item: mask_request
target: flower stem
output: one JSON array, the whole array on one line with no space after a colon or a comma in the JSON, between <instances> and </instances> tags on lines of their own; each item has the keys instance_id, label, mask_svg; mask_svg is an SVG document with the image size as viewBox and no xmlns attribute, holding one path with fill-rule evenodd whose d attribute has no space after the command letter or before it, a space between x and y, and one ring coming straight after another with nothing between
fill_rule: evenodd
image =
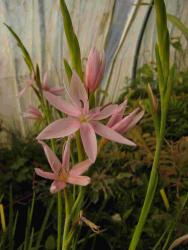
<instances>
[{"instance_id":1,"label":"flower stem","mask_svg":"<svg viewBox=\"0 0 188 250\"><path fill-rule=\"evenodd\" d=\"M57 232L58 230L57 234L58 232L57 239L57 250L60 250L61 248L61 243L62 227L62 199L61 192L60 190L57 194L57 204L58 202L57 207L58 221Z\"/></svg>"},{"instance_id":2,"label":"flower stem","mask_svg":"<svg viewBox=\"0 0 188 250\"><path fill-rule=\"evenodd\" d=\"M69 230L70 218L70 210L68 196L66 188L64 190L65 209L65 215L64 230L63 235L62 250L68 250L68 245L67 238Z\"/></svg>"},{"instance_id":3,"label":"flower stem","mask_svg":"<svg viewBox=\"0 0 188 250\"><path fill-rule=\"evenodd\" d=\"M151 172L148 186L144 202L139 219L138 223L134 231L132 239L129 248L129 250L135 250L140 239L141 234L146 220L149 213L152 202L156 191L158 180L158 176L157 169L159 164L160 156L161 149L164 138L165 129L167 112L168 105L168 101L170 96L166 96L165 105L162 110L161 117L161 121L160 132L158 136L157 137L155 154Z\"/></svg>"}]
</instances>

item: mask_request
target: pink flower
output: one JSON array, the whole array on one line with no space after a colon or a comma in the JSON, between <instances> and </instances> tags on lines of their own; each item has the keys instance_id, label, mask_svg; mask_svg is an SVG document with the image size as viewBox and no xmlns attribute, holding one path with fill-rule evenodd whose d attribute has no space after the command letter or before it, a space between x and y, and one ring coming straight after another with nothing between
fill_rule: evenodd
<instances>
[{"instance_id":1,"label":"pink flower","mask_svg":"<svg viewBox=\"0 0 188 250\"><path fill-rule=\"evenodd\" d=\"M63 87L52 87L48 85L47 75L47 71L44 75L42 85L42 89L45 91L47 91L53 94L59 96L57 95L61 95L63 91ZM28 80L24 88L20 91L19 96L19 97L23 96L26 90L33 85L34 85L35 81L34 79L34 75L33 73L31 79Z\"/></svg>"},{"instance_id":2,"label":"pink flower","mask_svg":"<svg viewBox=\"0 0 188 250\"><path fill-rule=\"evenodd\" d=\"M88 58L87 65L86 63L85 81L85 85L89 92L94 92L100 83L101 80L103 76L104 70L104 61L102 57L100 57L100 55L96 48L92 48L90 52Z\"/></svg>"},{"instance_id":3,"label":"pink flower","mask_svg":"<svg viewBox=\"0 0 188 250\"><path fill-rule=\"evenodd\" d=\"M42 85L42 89L45 91L47 91L53 94L58 96L61 95L64 89L63 87L50 87L48 84L48 82L47 71L44 75Z\"/></svg>"},{"instance_id":4,"label":"pink flower","mask_svg":"<svg viewBox=\"0 0 188 250\"><path fill-rule=\"evenodd\" d=\"M51 193L54 193L59 191L65 188L67 184L73 184L78 185L85 186L89 184L91 180L88 176L82 176L83 173L87 171L91 164L92 164L88 159L77 164L70 169L70 142L68 138L66 145L65 146L64 152L62 155L62 162L59 161L59 160L54 153L48 146L48 145L43 142L39 142L42 144L45 154L53 172L47 172L39 168L35 168L35 170L36 174L44 178L48 179L53 180L53 181L50 188Z\"/></svg>"},{"instance_id":5,"label":"pink flower","mask_svg":"<svg viewBox=\"0 0 188 250\"><path fill-rule=\"evenodd\" d=\"M23 116L24 118L33 119L37 120L42 118L42 115L40 111L35 107L31 105L30 105L26 112L23 112Z\"/></svg>"},{"instance_id":6,"label":"pink flower","mask_svg":"<svg viewBox=\"0 0 188 250\"><path fill-rule=\"evenodd\" d=\"M141 119L144 114L144 111L140 111L140 110L141 109L137 108L127 116L123 117L125 109L127 105L127 100L124 101L124 102L120 104L114 113L109 120L107 124L107 126L122 134L126 132L130 129L135 126L137 122Z\"/></svg>"},{"instance_id":7,"label":"pink flower","mask_svg":"<svg viewBox=\"0 0 188 250\"><path fill-rule=\"evenodd\" d=\"M89 110L88 96L83 84L74 72L72 78L70 85L68 93L70 101L65 101L60 98L55 96L48 92L44 92L44 95L49 102L51 104L59 110L69 115L67 118L59 119L52 123L48 126L38 135L37 139L41 140L55 138L61 138L72 134L79 130L80 130L80 133L84 149L89 159L93 162L96 160L97 152L97 143L96 134L97 134L107 139L120 143L126 144L131 146L135 146L134 143L112 129L99 122L99 120L103 120L110 116L116 111L117 105L109 105L103 108L99 107Z\"/></svg>"}]
</instances>

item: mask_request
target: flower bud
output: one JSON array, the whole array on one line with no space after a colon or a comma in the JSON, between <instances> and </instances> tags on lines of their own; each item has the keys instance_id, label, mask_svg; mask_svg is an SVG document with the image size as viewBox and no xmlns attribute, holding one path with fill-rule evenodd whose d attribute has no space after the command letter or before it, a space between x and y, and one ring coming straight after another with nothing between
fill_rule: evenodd
<instances>
[{"instance_id":1,"label":"flower bud","mask_svg":"<svg viewBox=\"0 0 188 250\"><path fill-rule=\"evenodd\" d=\"M96 48L92 48L89 54L88 59L86 66L85 79L85 85L88 90L90 93L95 91L99 85L101 80L103 76L104 70L104 60L102 56L100 56L100 55Z\"/></svg>"}]
</instances>

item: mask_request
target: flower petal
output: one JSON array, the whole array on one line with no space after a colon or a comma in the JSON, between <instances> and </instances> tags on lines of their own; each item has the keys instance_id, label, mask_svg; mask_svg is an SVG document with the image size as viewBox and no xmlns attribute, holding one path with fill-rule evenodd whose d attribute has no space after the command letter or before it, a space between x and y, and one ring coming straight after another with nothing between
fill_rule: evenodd
<instances>
[{"instance_id":1,"label":"flower petal","mask_svg":"<svg viewBox=\"0 0 188 250\"><path fill-rule=\"evenodd\" d=\"M50 165L54 173L58 174L58 173L61 168L61 163L58 158L57 158L55 154L50 148L47 144L41 141L38 142L43 146L43 147L45 154Z\"/></svg>"},{"instance_id":2,"label":"flower petal","mask_svg":"<svg viewBox=\"0 0 188 250\"><path fill-rule=\"evenodd\" d=\"M49 92L50 92L55 95L58 96L62 94L64 89L63 87L51 87L49 88Z\"/></svg>"},{"instance_id":3,"label":"flower petal","mask_svg":"<svg viewBox=\"0 0 188 250\"><path fill-rule=\"evenodd\" d=\"M47 179L54 180L58 177L53 173L44 171L43 170L39 168L35 168L35 172L37 175Z\"/></svg>"},{"instance_id":4,"label":"flower petal","mask_svg":"<svg viewBox=\"0 0 188 250\"><path fill-rule=\"evenodd\" d=\"M91 123L96 133L105 138L109 140L110 140L120 143L132 146L136 146L135 143L134 143L128 139L124 137L123 136L112 129L98 122L94 121L91 122Z\"/></svg>"},{"instance_id":5,"label":"flower petal","mask_svg":"<svg viewBox=\"0 0 188 250\"><path fill-rule=\"evenodd\" d=\"M90 177L86 176L75 176L77 177L73 176L69 176L67 180L68 181L66 182L71 184L84 186L88 185L91 181Z\"/></svg>"},{"instance_id":6,"label":"flower petal","mask_svg":"<svg viewBox=\"0 0 188 250\"><path fill-rule=\"evenodd\" d=\"M62 155L63 156L62 159L62 165L68 172L69 168L70 156L70 139L69 137L65 145L64 151Z\"/></svg>"},{"instance_id":7,"label":"flower petal","mask_svg":"<svg viewBox=\"0 0 188 250\"><path fill-rule=\"evenodd\" d=\"M127 105L127 100L124 101L124 102L120 104L116 110L112 115L107 124L110 128L111 127L113 126L122 119L125 109Z\"/></svg>"},{"instance_id":8,"label":"flower petal","mask_svg":"<svg viewBox=\"0 0 188 250\"><path fill-rule=\"evenodd\" d=\"M19 92L18 97L22 97L26 91L30 86L33 86L31 85L35 82L31 79L29 79L23 89Z\"/></svg>"},{"instance_id":9,"label":"flower petal","mask_svg":"<svg viewBox=\"0 0 188 250\"><path fill-rule=\"evenodd\" d=\"M132 128L133 127L138 123L143 116L145 112L143 111L140 112L136 115L132 121L128 126L126 130L126 131L123 132L125 132Z\"/></svg>"},{"instance_id":10,"label":"flower petal","mask_svg":"<svg viewBox=\"0 0 188 250\"><path fill-rule=\"evenodd\" d=\"M92 163L91 161L87 159L87 160L81 162L77 164L71 169L69 173L70 173L70 176L77 176L81 175L88 170Z\"/></svg>"},{"instance_id":11,"label":"flower petal","mask_svg":"<svg viewBox=\"0 0 188 250\"><path fill-rule=\"evenodd\" d=\"M118 132L123 133L124 133L129 129L136 125L136 123L140 120L144 113L144 111L139 112L140 109L138 108L136 109L127 116L125 117L113 126L112 128Z\"/></svg>"},{"instance_id":12,"label":"flower petal","mask_svg":"<svg viewBox=\"0 0 188 250\"><path fill-rule=\"evenodd\" d=\"M80 110L75 107L77 106L74 106L68 102L67 102L61 98L56 96L56 95L53 94L48 91L43 91L45 97L51 105L55 107L57 109L71 116L76 116L76 117L80 115Z\"/></svg>"},{"instance_id":13,"label":"flower petal","mask_svg":"<svg viewBox=\"0 0 188 250\"><path fill-rule=\"evenodd\" d=\"M82 123L80 129L81 138L82 140L84 149L88 157L91 161L91 162L95 162L97 154L97 142L95 132L91 124L87 123Z\"/></svg>"},{"instance_id":14,"label":"flower petal","mask_svg":"<svg viewBox=\"0 0 188 250\"><path fill-rule=\"evenodd\" d=\"M55 138L62 138L70 135L77 131L80 127L80 123L79 120L76 119L71 117L66 117L68 118L59 119L47 126L37 137L38 140L41 140Z\"/></svg>"},{"instance_id":15,"label":"flower petal","mask_svg":"<svg viewBox=\"0 0 188 250\"><path fill-rule=\"evenodd\" d=\"M84 86L84 85L81 81L79 77L76 73L77 72L73 72L73 73L71 81L69 91L70 89L70 95L72 99L72 100L78 107L83 108L87 112L89 110L88 95Z\"/></svg>"},{"instance_id":16,"label":"flower petal","mask_svg":"<svg viewBox=\"0 0 188 250\"><path fill-rule=\"evenodd\" d=\"M65 188L66 187L66 183L65 183L61 181L55 181L51 184L50 191L51 193L55 193Z\"/></svg>"},{"instance_id":17,"label":"flower petal","mask_svg":"<svg viewBox=\"0 0 188 250\"><path fill-rule=\"evenodd\" d=\"M94 116L93 117L94 120L100 120L105 119L110 116L114 113L118 106L119 105L114 104L110 104L112 105L109 105L103 108L100 112L101 113L99 113Z\"/></svg>"},{"instance_id":18,"label":"flower petal","mask_svg":"<svg viewBox=\"0 0 188 250\"><path fill-rule=\"evenodd\" d=\"M44 88L48 88L48 74L49 73L45 72L43 77L43 81L42 84Z\"/></svg>"}]
</instances>

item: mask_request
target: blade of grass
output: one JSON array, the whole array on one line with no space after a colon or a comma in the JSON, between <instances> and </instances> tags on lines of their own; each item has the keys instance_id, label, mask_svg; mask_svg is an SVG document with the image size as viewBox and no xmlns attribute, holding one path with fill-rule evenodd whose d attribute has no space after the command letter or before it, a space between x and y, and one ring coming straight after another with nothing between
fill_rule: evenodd
<instances>
[{"instance_id":1,"label":"blade of grass","mask_svg":"<svg viewBox=\"0 0 188 250\"><path fill-rule=\"evenodd\" d=\"M188 39L188 29L181 21L181 20L176 17L176 16L168 14L167 17L170 22L174 25L182 32L186 39Z\"/></svg>"},{"instance_id":2,"label":"blade of grass","mask_svg":"<svg viewBox=\"0 0 188 250\"><path fill-rule=\"evenodd\" d=\"M45 230L49 217L50 214L52 210L54 203L55 202L54 197L52 198L47 210L43 220L41 228L37 237L37 239L35 247L37 249L39 249L40 244Z\"/></svg>"},{"instance_id":3,"label":"blade of grass","mask_svg":"<svg viewBox=\"0 0 188 250\"><path fill-rule=\"evenodd\" d=\"M81 56L79 43L73 27L70 15L68 9L64 0L60 0L60 4L61 12L63 17L64 29L66 36L69 52L71 59L71 65L73 69L75 69L78 74L83 81L82 63L81 60Z\"/></svg>"},{"instance_id":4,"label":"blade of grass","mask_svg":"<svg viewBox=\"0 0 188 250\"><path fill-rule=\"evenodd\" d=\"M31 226L33 214L34 207L35 201L35 193L33 193L32 201L31 206L31 208L29 208L27 214L27 218L25 232L24 246L24 250L28 250L29 238Z\"/></svg>"},{"instance_id":5,"label":"blade of grass","mask_svg":"<svg viewBox=\"0 0 188 250\"><path fill-rule=\"evenodd\" d=\"M18 47L21 49L25 63L26 63L30 71L30 73L34 72L34 67L30 56L27 50L19 37L11 27L5 23L4 24L8 29L13 36L17 42Z\"/></svg>"}]
</instances>

